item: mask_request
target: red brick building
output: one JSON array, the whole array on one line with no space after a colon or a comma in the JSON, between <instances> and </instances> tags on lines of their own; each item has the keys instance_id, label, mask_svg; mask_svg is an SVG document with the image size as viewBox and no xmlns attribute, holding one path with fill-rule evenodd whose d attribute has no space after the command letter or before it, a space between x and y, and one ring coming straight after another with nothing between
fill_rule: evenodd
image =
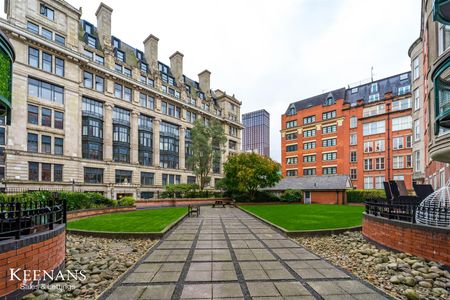
<instances>
[{"instance_id":1,"label":"red brick building","mask_svg":"<svg viewBox=\"0 0 450 300\"><path fill-rule=\"evenodd\" d=\"M282 118L282 171L284 176L304 176L342 174L350 176L353 187L360 189L383 188L382 183L387 180L405 180L407 188L412 188L412 155L411 85L409 72L346 89L342 88L306 99L291 103Z\"/></svg>"}]
</instances>

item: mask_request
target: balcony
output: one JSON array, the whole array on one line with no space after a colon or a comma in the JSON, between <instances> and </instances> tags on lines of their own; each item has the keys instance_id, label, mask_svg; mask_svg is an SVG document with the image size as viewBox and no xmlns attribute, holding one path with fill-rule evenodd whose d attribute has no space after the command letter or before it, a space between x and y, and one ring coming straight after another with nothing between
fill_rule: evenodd
<instances>
[{"instance_id":1,"label":"balcony","mask_svg":"<svg viewBox=\"0 0 450 300\"><path fill-rule=\"evenodd\" d=\"M443 24L450 25L450 0L434 0L433 7L433 20L439 22Z\"/></svg>"}]
</instances>

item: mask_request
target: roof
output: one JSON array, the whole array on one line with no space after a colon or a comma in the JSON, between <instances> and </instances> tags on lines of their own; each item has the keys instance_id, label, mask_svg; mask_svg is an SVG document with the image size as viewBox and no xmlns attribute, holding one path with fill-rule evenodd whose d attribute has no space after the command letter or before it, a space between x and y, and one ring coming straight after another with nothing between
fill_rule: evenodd
<instances>
[{"instance_id":1,"label":"roof","mask_svg":"<svg viewBox=\"0 0 450 300\"><path fill-rule=\"evenodd\" d=\"M352 188L351 181L347 175L324 175L322 176L315 176L293 177L287 177L283 178L280 182L273 187L267 188L264 190L273 191L283 191L288 189L307 190L311 191L318 190L343 190Z\"/></svg>"},{"instance_id":2,"label":"roof","mask_svg":"<svg viewBox=\"0 0 450 300\"><path fill-rule=\"evenodd\" d=\"M369 102L370 89L372 84L378 84L378 91L374 94L379 93L379 99L383 99L386 92L392 92L393 96L398 96L398 88L402 86L411 85L411 72L405 72L400 74L399 74L361 85L346 89L345 102L350 104L355 103L359 100L364 100L365 104Z\"/></svg>"},{"instance_id":3,"label":"roof","mask_svg":"<svg viewBox=\"0 0 450 300\"><path fill-rule=\"evenodd\" d=\"M345 88L341 88L335 90L318 95L302 100L295 102L290 104L288 110L293 105L295 106L296 110L297 111L308 108L314 106L322 105L325 101L325 100L331 96L336 100L339 99L344 99L345 93ZM288 111L286 111L287 115Z\"/></svg>"}]
</instances>

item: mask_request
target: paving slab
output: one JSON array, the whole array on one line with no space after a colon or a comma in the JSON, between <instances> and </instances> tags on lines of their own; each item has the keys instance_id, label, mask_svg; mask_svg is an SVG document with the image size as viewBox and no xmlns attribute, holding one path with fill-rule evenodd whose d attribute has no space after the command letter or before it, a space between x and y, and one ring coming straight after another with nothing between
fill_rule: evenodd
<instances>
[{"instance_id":1,"label":"paving slab","mask_svg":"<svg viewBox=\"0 0 450 300\"><path fill-rule=\"evenodd\" d=\"M103 294L101 299L116 300L179 299L301 299L390 299L368 284L364 283L312 253L267 224L236 208L213 208L203 207L201 216L185 219L153 248L149 252L144 258L115 283L113 287Z\"/></svg>"}]
</instances>

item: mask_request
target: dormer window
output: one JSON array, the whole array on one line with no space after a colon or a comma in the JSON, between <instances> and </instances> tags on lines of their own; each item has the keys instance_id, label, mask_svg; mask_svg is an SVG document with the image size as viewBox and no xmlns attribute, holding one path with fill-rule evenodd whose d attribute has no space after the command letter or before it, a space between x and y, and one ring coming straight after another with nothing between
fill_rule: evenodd
<instances>
[{"instance_id":1,"label":"dormer window","mask_svg":"<svg viewBox=\"0 0 450 300\"><path fill-rule=\"evenodd\" d=\"M199 91L198 94L199 98L202 100L206 99L205 98L205 94L204 93ZM209 106L208 107L209 109Z\"/></svg>"},{"instance_id":2,"label":"dormer window","mask_svg":"<svg viewBox=\"0 0 450 300\"><path fill-rule=\"evenodd\" d=\"M352 88L351 93L352 94L354 94L358 92L358 88Z\"/></svg>"},{"instance_id":3,"label":"dormer window","mask_svg":"<svg viewBox=\"0 0 450 300\"><path fill-rule=\"evenodd\" d=\"M296 113L296 109L294 104L291 104L289 108L288 109L287 115L295 115Z\"/></svg>"},{"instance_id":4,"label":"dormer window","mask_svg":"<svg viewBox=\"0 0 450 300\"><path fill-rule=\"evenodd\" d=\"M404 73L406 74L401 74L400 76L400 80L404 80L408 79L408 73Z\"/></svg>"},{"instance_id":5,"label":"dormer window","mask_svg":"<svg viewBox=\"0 0 450 300\"><path fill-rule=\"evenodd\" d=\"M40 4L40 13L43 17L44 16L50 20L54 21L54 10L52 9L48 6L44 4Z\"/></svg>"},{"instance_id":6,"label":"dormer window","mask_svg":"<svg viewBox=\"0 0 450 300\"><path fill-rule=\"evenodd\" d=\"M158 64L159 70L161 72L167 74L169 73L169 69L168 66L165 65L161 63Z\"/></svg>"},{"instance_id":7,"label":"dormer window","mask_svg":"<svg viewBox=\"0 0 450 300\"><path fill-rule=\"evenodd\" d=\"M90 24L86 22L84 22L84 28L85 32L92 35L93 33L93 26Z\"/></svg>"},{"instance_id":8,"label":"dormer window","mask_svg":"<svg viewBox=\"0 0 450 300\"><path fill-rule=\"evenodd\" d=\"M190 94L191 92L191 87L190 86L186 84L185 86L186 92Z\"/></svg>"},{"instance_id":9,"label":"dormer window","mask_svg":"<svg viewBox=\"0 0 450 300\"><path fill-rule=\"evenodd\" d=\"M378 93L378 84L376 83L372 83L370 87L370 94L373 94Z\"/></svg>"},{"instance_id":10,"label":"dormer window","mask_svg":"<svg viewBox=\"0 0 450 300\"><path fill-rule=\"evenodd\" d=\"M331 96L330 96L325 100L324 105L325 106L329 106L335 104L335 99Z\"/></svg>"},{"instance_id":11,"label":"dormer window","mask_svg":"<svg viewBox=\"0 0 450 300\"><path fill-rule=\"evenodd\" d=\"M140 68L142 72L147 73L148 71L148 65L146 63L140 62Z\"/></svg>"},{"instance_id":12,"label":"dormer window","mask_svg":"<svg viewBox=\"0 0 450 300\"><path fill-rule=\"evenodd\" d=\"M116 39L118 38L112 37L112 41L113 47L119 49L120 47L120 40Z\"/></svg>"},{"instance_id":13,"label":"dormer window","mask_svg":"<svg viewBox=\"0 0 450 300\"><path fill-rule=\"evenodd\" d=\"M137 50L136 51L136 56L138 60L143 60L143 53L141 51Z\"/></svg>"},{"instance_id":14,"label":"dormer window","mask_svg":"<svg viewBox=\"0 0 450 300\"><path fill-rule=\"evenodd\" d=\"M90 47L95 48L97 47L97 39L94 37L88 34L87 37L87 43Z\"/></svg>"},{"instance_id":15,"label":"dormer window","mask_svg":"<svg viewBox=\"0 0 450 300\"><path fill-rule=\"evenodd\" d=\"M125 55L123 51L116 49L116 58L122 62L125 62Z\"/></svg>"}]
</instances>

